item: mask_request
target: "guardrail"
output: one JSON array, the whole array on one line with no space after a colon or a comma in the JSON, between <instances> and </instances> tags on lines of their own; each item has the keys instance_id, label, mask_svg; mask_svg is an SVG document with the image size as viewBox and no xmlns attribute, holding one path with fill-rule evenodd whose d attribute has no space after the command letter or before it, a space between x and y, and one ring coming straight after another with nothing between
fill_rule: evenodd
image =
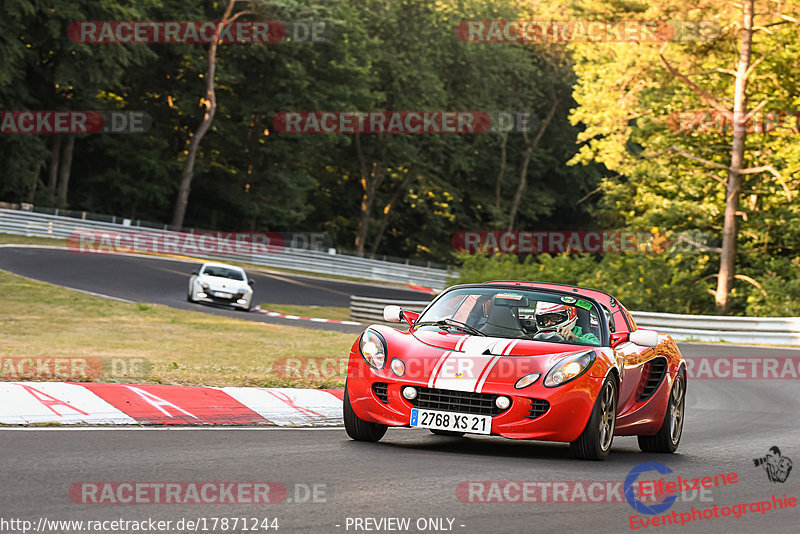
<instances>
[{"instance_id":1,"label":"guardrail","mask_svg":"<svg viewBox=\"0 0 800 534\"><path fill-rule=\"evenodd\" d=\"M372 324L376 323L397 325L394 323L386 323L383 319L383 310L385 306L393 304L397 305L406 310L417 312L421 312L429 302L426 301L391 300L357 296L350 296L350 318L353 320Z\"/></svg>"},{"instance_id":2,"label":"guardrail","mask_svg":"<svg viewBox=\"0 0 800 534\"><path fill-rule=\"evenodd\" d=\"M800 317L780 318L754 317L729 317L659 313L631 311L637 326L658 331L660 333L669 334L678 341L734 342L734 343L800 346ZM422 311L429 301L404 301L352 296L350 302L350 316L355 320L367 323L390 324L383 321L383 309L386 305L395 304L411 311Z\"/></svg>"},{"instance_id":3,"label":"guardrail","mask_svg":"<svg viewBox=\"0 0 800 534\"><path fill-rule=\"evenodd\" d=\"M238 262L260 266L281 268L314 273L345 276L370 280L419 285L439 289L444 288L449 274L447 270L404 264L298 248L283 247L267 254L184 254L191 257L221 261ZM76 232L107 232L117 234L135 234L186 235L180 233L154 228L141 227L24 211L5 209L0 209L0 233L65 239Z\"/></svg>"}]
</instances>

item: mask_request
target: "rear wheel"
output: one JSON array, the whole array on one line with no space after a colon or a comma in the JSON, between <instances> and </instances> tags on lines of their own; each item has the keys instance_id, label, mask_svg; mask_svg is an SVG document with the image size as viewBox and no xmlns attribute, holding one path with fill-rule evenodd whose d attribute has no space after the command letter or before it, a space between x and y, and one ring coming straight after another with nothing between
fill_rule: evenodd
<instances>
[{"instance_id":1,"label":"rear wheel","mask_svg":"<svg viewBox=\"0 0 800 534\"><path fill-rule=\"evenodd\" d=\"M461 437L465 435L465 432L450 431L434 429L430 429L430 432L436 435L442 436L455 437Z\"/></svg>"},{"instance_id":2,"label":"rear wheel","mask_svg":"<svg viewBox=\"0 0 800 534\"><path fill-rule=\"evenodd\" d=\"M387 430L387 425L365 421L359 418L355 413L350 402L349 393L349 389L346 382L343 404L343 415L344 423L347 434L352 440L363 441L377 442L383 437Z\"/></svg>"},{"instance_id":3,"label":"rear wheel","mask_svg":"<svg viewBox=\"0 0 800 534\"><path fill-rule=\"evenodd\" d=\"M616 420L617 398L617 389L616 382L610 375L603 384L586 427L578 438L570 444L573 455L580 459L593 460L605 460L612 444Z\"/></svg>"},{"instance_id":4,"label":"rear wheel","mask_svg":"<svg viewBox=\"0 0 800 534\"><path fill-rule=\"evenodd\" d=\"M653 436L638 436L638 442L640 449L644 452L669 453L674 453L678 447L682 433L685 405L685 388L682 376L679 374L674 381L670 395L666 413L662 425L657 434Z\"/></svg>"}]
</instances>

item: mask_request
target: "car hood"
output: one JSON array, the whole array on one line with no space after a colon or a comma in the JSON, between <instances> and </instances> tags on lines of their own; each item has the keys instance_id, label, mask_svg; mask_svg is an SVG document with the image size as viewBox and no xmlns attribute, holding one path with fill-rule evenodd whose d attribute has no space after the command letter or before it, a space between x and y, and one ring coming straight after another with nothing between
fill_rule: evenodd
<instances>
[{"instance_id":1,"label":"car hood","mask_svg":"<svg viewBox=\"0 0 800 534\"><path fill-rule=\"evenodd\" d=\"M248 288L249 287L245 281L240 281L215 277L206 277L200 276L200 282L208 285L210 289L218 291L236 291Z\"/></svg>"},{"instance_id":2,"label":"car hood","mask_svg":"<svg viewBox=\"0 0 800 534\"><path fill-rule=\"evenodd\" d=\"M412 330L408 332L418 341L432 347L447 350L463 352L469 355L497 355L520 356L547 356L560 355L593 348L582 345L578 345L508 338L489 337L423 330Z\"/></svg>"}]
</instances>

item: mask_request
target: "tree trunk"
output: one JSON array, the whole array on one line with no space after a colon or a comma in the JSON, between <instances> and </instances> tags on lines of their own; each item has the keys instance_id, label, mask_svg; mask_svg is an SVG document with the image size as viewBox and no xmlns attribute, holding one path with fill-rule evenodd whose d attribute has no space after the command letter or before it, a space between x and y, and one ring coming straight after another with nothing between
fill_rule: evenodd
<instances>
[{"instance_id":1,"label":"tree trunk","mask_svg":"<svg viewBox=\"0 0 800 534\"><path fill-rule=\"evenodd\" d=\"M715 297L716 306L719 313L726 314L730 311L729 294L734 285L737 248L738 224L736 213L739 208L741 181L741 171L743 164L746 136L747 81L750 62L752 45L754 0L745 0L743 4L743 17L742 38L735 87L733 117L733 138L731 152L731 160L726 189L726 205L724 217L722 250Z\"/></svg>"},{"instance_id":2,"label":"tree trunk","mask_svg":"<svg viewBox=\"0 0 800 534\"><path fill-rule=\"evenodd\" d=\"M60 170L58 184L58 205L66 208L72 160L75 142L75 134L69 134L61 159Z\"/></svg>"},{"instance_id":3,"label":"tree trunk","mask_svg":"<svg viewBox=\"0 0 800 534\"><path fill-rule=\"evenodd\" d=\"M49 167L48 182L48 192L51 198L54 199L56 195L56 189L61 147L61 135L53 135L53 140L51 150L51 155Z\"/></svg>"},{"instance_id":4,"label":"tree trunk","mask_svg":"<svg viewBox=\"0 0 800 534\"><path fill-rule=\"evenodd\" d=\"M534 147L532 143L528 144L522 157L522 165L521 165L518 185L512 203L509 213L509 219L507 231L512 231L514 226L515 220L521 200L523 194L527 186L527 175L529 163ZM527 134L525 134L526 140L527 142Z\"/></svg>"},{"instance_id":5,"label":"tree trunk","mask_svg":"<svg viewBox=\"0 0 800 534\"><path fill-rule=\"evenodd\" d=\"M206 109L202 122L190 140L186 162L182 174L174 210L171 225L179 230L183 224L193 177L195 162L200 143L212 124L216 110L215 82L216 56L219 39L215 39L209 46L208 57L208 69L206 75L206 95L202 102ZM217 26L217 36L225 25L231 22L245 12L241 12L231 18L231 13L237 0L229 0L221 21Z\"/></svg>"},{"instance_id":6,"label":"tree trunk","mask_svg":"<svg viewBox=\"0 0 800 534\"><path fill-rule=\"evenodd\" d=\"M507 161L507 148L508 132L504 132L502 140L501 147L500 168L496 179L495 190L495 207L499 209L501 202L502 180L503 179Z\"/></svg>"},{"instance_id":7,"label":"tree trunk","mask_svg":"<svg viewBox=\"0 0 800 534\"><path fill-rule=\"evenodd\" d=\"M395 190L390 200L384 208L377 234L370 249L370 254L375 254L379 246L386 228L388 225L390 210L399 197L401 193L405 192L414 175L411 169L406 173L400 185Z\"/></svg>"},{"instance_id":8,"label":"tree trunk","mask_svg":"<svg viewBox=\"0 0 800 534\"><path fill-rule=\"evenodd\" d=\"M512 231L514 226L520 203L524 192L527 186L527 174L530 159L533 151L537 146L555 113L559 103L559 98L553 95L553 104L548 114L542 122L538 131L534 139L529 141L527 131L523 130L523 136L526 146L523 155L518 184L511 207L509 211L509 220L507 230Z\"/></svg>"},{"instance_id":9,"label":"tree trunk","mask_svg":"<svg viewBox=\"0 0 800 534\"><path fill-rule=\"evenodd\" d=\"M362 173L361 182L363 194L360 209L359 220L356 234L355 247L356 247L355 254L360 257L364 256L365 245L368 234L372 208L374 203L377 190L385 175L385 168L381 162L373 162L371 171L367 174Z\"/></svg>"},{"instance_id":10,"label":"tree trunk","mask_svg":"<svg viewBox=\"0 0 800 534\"><path fill-rule=\"evenodd\" d=\"M361 146L359 134L355 134L355 143L361 176L360 181L362 188L362 200L360 206L360 212L355 241L355 256L363 257L370 224L370 217L376 194L382 181L385 176L385 167L381 161L376 161L372 162L372 169L368 170L365 156Z\"/></svg>"},{"instance_id":11,"label":"tree trunk","mask_svg":"<svg viewBox=\"0 0 800 534\"><path fill-rule=\"evenodd\" d=\"M41 161L36 164L32 173L32 181L27 195L26 202L31 204L34 203L36 193L38 186L40 173L42 165Z\"/></svg>"}]
</instances>

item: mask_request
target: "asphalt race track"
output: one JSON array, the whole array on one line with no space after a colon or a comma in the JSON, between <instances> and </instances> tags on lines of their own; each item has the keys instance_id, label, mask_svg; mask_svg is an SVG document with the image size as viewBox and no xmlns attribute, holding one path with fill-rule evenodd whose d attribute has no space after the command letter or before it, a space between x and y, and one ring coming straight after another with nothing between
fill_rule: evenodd
<instances>
[{"instance_id":1,"label":"asphalt race track","mask_svg":"<svg viewBox=\"0 0 800 534\"><path fill-rule=\"evenodd\" d=\"M258 313L247 313L213 305L190 303L186 301L189 275L200 263L146 256L119 255L79 254L62 249L23 247L0 247L0 269L50 283L132 301L167 305L175 308L212 313L237 318L293 326L350 332L359 332L364 329L358 326L308 322L271 317ZM255 301L286 304L349 307L349 295L408 300L430 300L430 294L374 284L342 281L284 273L247 270L255 280Z\"/></svg>"},{"instance_id":2,"label":"asphalt race track","mask_svg":"<svg viewBox=\"0 0 800 534\"><path fill-rule=\"evenodd\" d=\"M347 517L410 517L413 522L420 518L443 517L454 519L453 530L460 533L494 533L629 532L632 509L626 502L596 503L471 503L458 500L455 491L460 482L474 480L557 481L585 480L622 481L635 465L648 461L663 462L684 479L736 472L737 484L714 489L702 501L676 502L667 513L769 500L772 495L800 496L800 473L791 473L785 483L770 483L763 468L754 466L753 459L764 455L771 446L778 446L785 457L800 459L797 405L800 401L800 386L794 380L698 380L689 383L684 435L677 455L639 453L635 437L616 438L608 462L588 462L571 459L567 445L478 437L454 438L435 436L423 430L391 429L378 445L350 441L342 429L155 429L133 430L60 429L0 430L0 471L3 481L0 491L0 505L5 517L65 519L172 519L206 517L278 517L282 532L355 532L345 529ZM279 482L289 488L288 498L293 500L294 484L324 484L326 503L194 505L89 505L72 503L68 494L71 485L82 481L250 481ZM797 533L800 516L798 507L734 517L708 519L686 525L645 529L651 531ZM689 355L704 350L700 344L683 347ZM730 347L741 354L750 351Z\"/></svg>"},{"instance_id":3,"label":"asphalt race track","mask_svg":"<svg viewBox=\"0 0 800 534\"><path fill-rule=\"evenodd\" d=\"M455 491L465 481L528 481L544 483L571 481L624 481L631 469L644 462L661 462L684 480L736 472L736 483L714 489L702 496L692 490L661 515L707 509L729 507L779 497L800 498L800 473L796 468L784 482L770 482L764 469L753 464L776 445L785 457L800 462L800 380L731 380L720 379L689 381L684 431L677 455L641 454L634 437L617 437L607 462L588 462L571 459L568 445L478 437L455 438L435 436L423 430L391 429L378 445L349 441L343 429L207 428L152 429L92 428L0 428L0 515L3 519L50 520L206 520L199 532L234 532L230 527L211 529L211 518L278 518L279 532L402 532L513 533L632 532L630 517L637 514L622 496L622 502L462 502ZM130 300L153 302L256 320L270 318L188 304L185 300L185 284L191 265L169 260L111 256L84 256L48 249L0 248L0 268L33 278ZM81 482L278 482L288 488L287 500L278 504L76 504L70 497L70 487ZM272 302L345 306L350 293L424 300L424 295L413 292L289 275L256 274L259 299ZM635 532L797 533L800 529L800 507L760 512L748 508L746 515L705 519L676 526L640 528ZM685 343L679 345L686 357L726 355L740 357L797 356L797 350ZM409 530L378 529L375 523L355 523L362 519L410 518ZM317 502L309 502L307 488L318 485ZM416 521L443 518L443 528L434 523L416 525Z\"/></svg>"}]
</instances>

